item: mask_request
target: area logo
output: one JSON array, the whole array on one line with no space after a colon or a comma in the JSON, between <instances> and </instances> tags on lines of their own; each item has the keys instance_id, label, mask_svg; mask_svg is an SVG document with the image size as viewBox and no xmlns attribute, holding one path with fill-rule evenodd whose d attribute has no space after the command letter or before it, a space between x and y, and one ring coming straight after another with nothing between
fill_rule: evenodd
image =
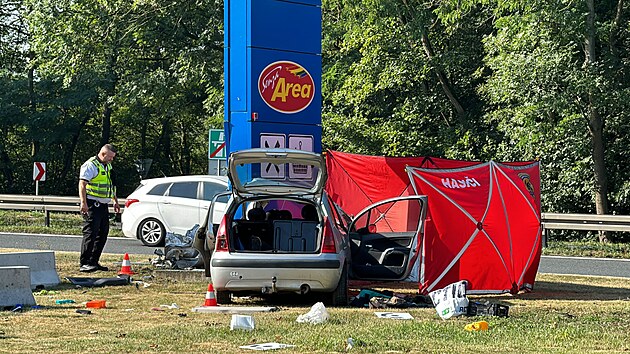
<instances>
[{"instance_id":1,"label":"area logo","mask_svg":"<svg viewBox=\"0 0 630 354\"><path fill-rule=\"evenodd\" d=\"M303 67L296 63L288 61L278 61L269 65L261 72L258 82L258 90L264 102L270 107L278 112L290 114L300 112L309 106L314 97L315 84L313 79L309 72Z\"/></svg>"}]
</instances>

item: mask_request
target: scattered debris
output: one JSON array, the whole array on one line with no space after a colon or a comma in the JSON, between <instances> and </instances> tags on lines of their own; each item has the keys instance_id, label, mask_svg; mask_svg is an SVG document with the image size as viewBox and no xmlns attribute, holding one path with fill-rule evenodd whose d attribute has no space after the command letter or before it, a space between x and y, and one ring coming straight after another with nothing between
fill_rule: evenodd
<instances>
[{"instance_id":1,"label":"scattered debris","mask_svg":"<svg viewBox=\"0 0 630 354\"><path fill-rule=\"evenodd\" d=\"M375 312L375 315L380 318L392 319L401 320L412 320L414 319L412 315L408 313L392 312Z\"/></svg>"},{"instance_id":2,"label":"scattered debris","mask_svg":"<svg viewBox=\"0 0 630 354\"><path fill-rule=\"evenodd\" d=\"M86 307L89 308L106 308L106 300L91 300L86 303Z\"/></svg>"},{"instance_id":3,"label":"scattered debris","mask_svg":"<svg viewBox=\"0 0 630 354\"><path fill-rule=\"evenodd\" d=\"M469 301L466 295L466 287L467 283L465 280L450 284L442 289L436 290L429 293L435 307L437 314L443 319L448 319L454 316L458 316L466 314Z\"/></svg>"},{"instance_id":4,"label":"scattered debris","mask_svg":"<svg viewBox=\"0 0 630 354\"><path fill-rule=\"evenodd\" d=\"M75 312L79 314L86 315L90 315L92 312L89 310L77 309Z\"/></svg>"},{"instance_id":5,"label":"scattered debris","mask_svg":"<svg viewBox=\"0 0 630 354\"><path fill-rule=\"evenodd\" d=\"M269 350L280 349L284 348L295 347L295 345L284 344L272 342L270 343L253 344L249 345L243 346L238 347L244 349L259 350Z\"/></svg>"},{"instance_id":6,"label":"scattered debris","mask_svg":"<svg viewBox=\"0 0 630 354\"><path fill-rule=\"evenodd\" d=\"M246 330L250 331L254 329L255 327L254 320L252 316L247 315L243 315L233 314L232 317L230 326L230 330L240 329L241 330Z\"/></svg>"},{"instance_id":7,"label":"scattered debris","mask_svg":"<svg viewBox=\"0 0 630 354\"><path fill-rule=\"evenodd\" d=\"M165 305L163 304L159 306L161 307L171 309L179 309L179 306L175 303L170 304L172 305Z\"/></svg>"},{"instance_id":8,"label":"scattered debris","mask_svg":"<svg viewBox=\"0 0 630 354\"><path fill-rule=\"evenodd\" d=\"M153 252L159 257L151 261L153 265L158 268L175 269L184 269L188 270L196 267L202 263L201 257L198 251L192 245L195 235L200 227L196 223L191 229L187 231L185 235L176 234L172 232L167 232L165 236L165 244L164 251L157 249Z\"/></svg>"},{"instance_id":9,"label":"scattered debris","mask_svg":"<svg viewBox=\"0 0 630 354\"><path fill-rule=\"evenodd\" d=\"M365 347L367 344L361 340L354 339L351 337L349 337L346 342L347 342L346 351L348 351L352 349L354 347Z\"/></svg>"},{"instance_id":10,"label":"scattered debris","mask_svg":"<svg viewBox=\"0 0 630 354\"><path fill-rule=\"evenodd\" d=\"M322 302L318 302L312 306L309 312L305 314L299 315L296 321L300 323L306 323L319 324L324 322L329 319L329 315L323 303Z\"/></svg>"},{"instance_id":11,"label":"scattered debris","mask_svg":"<svg viewBox=\"0 0 630 354\"><path fill-rule=\"evenodd\" d=\"M468 331L486 331L490 328L488 322L484 321L477 321L479 322L474 322L465 326L464 329Z\"/></svg>"},{"instance_id":12,"label":"scattered debris","mask_svg":"<svg viewBox=\"0 0 630 354\"><path fill-rule=\"evenodd\" d=\"M66 279L76 286L77 288L84 287L97 287L104 286L125 285L129 285L131 282L131 278L127 275L119 275L118 277L110 278L97 278L75 277L67 277Z\"/></svg>"},{"instance_id":13,"label":"scattered debris","mask_svg":"<svg viewBox=\"0 0 630 354\"><path fill-rule=\"evenodd\" d=\"M501 304L495 303L490 303L489 301L481 302L476 301L470 302L467 308L466 316L489 316L508 317L509 306Z\"/></svg>"},{"instance_id":14,"label":"scattered debris","mask_svg":"<svg viewBox=\"0 0 630 354\"><path fill-rule=\"evenodd\" d=\"M57 299L56 301L55 299L55 304L68 304L75 303L75 301L71 299Z\"/></svg>"},{"instance_id":15,"label":"scattered debris","mask_svg":"<svg viewBox=\"0 0 630 354\"><path fill-rule=\"evenodd\" d=\"M434 307L430 297L422 295L409 295L395 294L390 291L378 291L371 289L362 289L358 295L351 300L350 305L355 307L384 308L423 308Z\"/></svg>"}]
</instances>

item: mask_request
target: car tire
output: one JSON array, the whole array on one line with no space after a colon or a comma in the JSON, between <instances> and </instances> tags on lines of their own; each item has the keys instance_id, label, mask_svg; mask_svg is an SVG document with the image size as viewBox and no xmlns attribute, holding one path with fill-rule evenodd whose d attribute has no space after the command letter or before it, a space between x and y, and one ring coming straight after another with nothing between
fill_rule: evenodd
<instances>
[{"instance_id":1,"label":"car tire","mask_svg":"<svg viewBox=\"0 0 630 354\"><path fill-rule=\"evenodd\" d=\"M159 220L153 218L149 218L142 221L139 225L137 231L138 238L141 240L144 245L151 247L158 247L164 245L165 237L165 229L163 225Z\"/></svg>"},{"instance_id":2,"label":"car tire","mask_svg":"<svg viewBox=\"0 0 630 354\"><path fill-rule=\"evenodd\" d=\"M231 292L227 291L223 291L215 290L216 300L218 304L228 304L232 303L231 294Z\"/></svg>"},{"instance_id":3,"label":"car tire","mask_svg":"<svg viewBox=\"0 0 630 354\"><path fill-rule=\"evenodd\" d=\"M333 292L328 295L330 295L329 300L329 304L333 306L348 306L348 267L345 263L337 287Z\"/></svg>"}]
</instances>

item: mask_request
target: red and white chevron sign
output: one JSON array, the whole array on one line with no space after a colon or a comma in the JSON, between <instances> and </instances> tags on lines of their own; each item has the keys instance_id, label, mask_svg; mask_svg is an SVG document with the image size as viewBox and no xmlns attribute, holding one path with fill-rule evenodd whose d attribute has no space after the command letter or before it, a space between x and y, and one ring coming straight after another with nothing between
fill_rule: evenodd
<instances>
[{"instance_id":1,"label":"red and white chevron sign","mask_svg":"<svg viewBox=\"0 0 630 354\"><path fill-rule=\"evenodd\" d=\"M45 181L46 179L46 163L44 162L34 162L33 175L33 180L36 181Z\"/></svg>"}]
</instances>

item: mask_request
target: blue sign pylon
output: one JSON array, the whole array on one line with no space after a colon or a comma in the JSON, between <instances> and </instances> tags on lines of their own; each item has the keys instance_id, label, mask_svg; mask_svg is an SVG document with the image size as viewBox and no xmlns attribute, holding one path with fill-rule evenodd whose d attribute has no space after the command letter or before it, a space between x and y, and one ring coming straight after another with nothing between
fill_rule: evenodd
<instances>
[{"instance_id":1,"label":"blue sign pylon","mask_svg":"<svg viewBox=\"0 0 630 354\"><path fill-rule=\"evenodd\" d=\"M224 126L226 137L226 156L237 150L269 146L321 152L321 74L322 70L321 59L321 0L296 0L291 2L274 0L225 0L225 32L224 73L225 77ZM248 171L248 178L254 178L260 171Z\"/></svg>"}]
</instances>

